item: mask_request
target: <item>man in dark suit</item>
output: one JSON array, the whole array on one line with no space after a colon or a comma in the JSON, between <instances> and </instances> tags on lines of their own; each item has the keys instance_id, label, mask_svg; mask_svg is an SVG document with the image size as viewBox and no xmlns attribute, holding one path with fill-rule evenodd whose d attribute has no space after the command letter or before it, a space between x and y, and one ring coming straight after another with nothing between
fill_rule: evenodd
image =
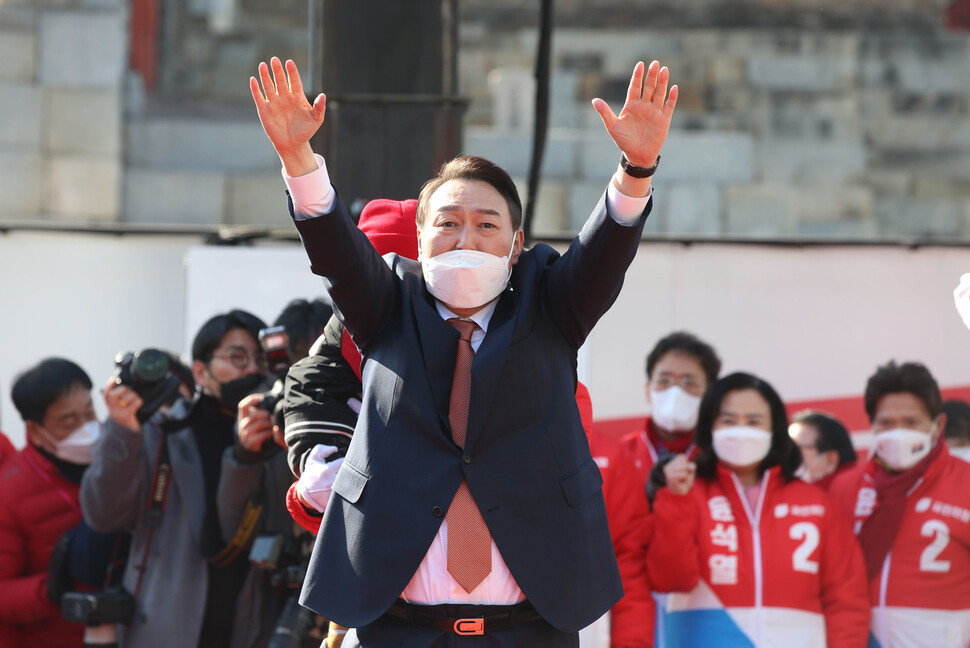
<instances>
[{"instance_id":1,"label":"man in dark suit","mask_svg":"<svg viewBox=\"0 0 970 648\"><path fill-rule=\"evenodd\" d=\"M282 161L293 214L315 273L325 277L336 309L363 355L364 398L355 436L338 472L323 478L310 503L326 510L301 601L327 618L358 629L357 640L361 646L467 646L471 635L484 635L476 645L576 646L578 629L598 618L623 595L604 511L599 471L591 458L575 402L577 349L618 295L624 274L636 253L649 205L650 187L677 98L676 85L667 93L669 73L656 62L635 67L624 107L617 117L600 98L592 102L621 153L621 164L582 232L562 256L545 244L523 252L521 205L514 185L505 171L482 158L457 157L421 190L417 212L419 262L392 255L382 259L353 223L329 182L323 159L313 154L308 141L324 119L326 97L307 102L295 64L274 59L250 83L261 122Z\"/></svg>"}]
</instances>

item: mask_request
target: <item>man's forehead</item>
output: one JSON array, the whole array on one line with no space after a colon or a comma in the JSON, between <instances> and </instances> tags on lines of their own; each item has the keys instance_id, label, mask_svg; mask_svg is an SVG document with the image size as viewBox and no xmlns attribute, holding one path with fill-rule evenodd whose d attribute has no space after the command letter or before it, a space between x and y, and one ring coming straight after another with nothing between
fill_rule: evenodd
<instances>
[{"instance_id":1,"label":"man's forehead","mask_svg":"<svg viewBox=\"0 0 970 648\"><path fill-rule=\"evenodd\" d=\"M883 395L876 404L875 413L875 417L888 416L914 416L932 418L924 401L918 396L910 392L894 392Z\"/></svg>"},{"instance_id":2,"label":"man's forehead","mask_svg":"<svg viewBox=\"0 0 970 648\"><path fill-rule=\"evenodd\" d=\"M433 212L463 208L473 208L479 211L491 211L505 216L509 215L508 207L505 199L497 189L485 181L469 179L452 179L442 184L430 197L430 207Z\"/></svg>"}]
</instances>

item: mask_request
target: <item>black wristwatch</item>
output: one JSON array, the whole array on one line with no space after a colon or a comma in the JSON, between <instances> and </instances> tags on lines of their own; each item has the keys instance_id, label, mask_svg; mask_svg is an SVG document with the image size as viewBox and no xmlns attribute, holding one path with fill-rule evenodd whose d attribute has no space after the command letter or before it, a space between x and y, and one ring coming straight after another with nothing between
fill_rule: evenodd
<instances>
[{"instance_id":1,"label":"black wristwatch","mask_svg":"<svg viewBox=\"0 0 970 648\"><path fill-rule=\"evenodd\" d=\"M657 170L661 156L658 156L654 165L648 168L636 166L630 163L625 157L625 155L621 154L620 166L626 174L636 178L644 178L651 177Z\"/></svg>"}]
</instances>

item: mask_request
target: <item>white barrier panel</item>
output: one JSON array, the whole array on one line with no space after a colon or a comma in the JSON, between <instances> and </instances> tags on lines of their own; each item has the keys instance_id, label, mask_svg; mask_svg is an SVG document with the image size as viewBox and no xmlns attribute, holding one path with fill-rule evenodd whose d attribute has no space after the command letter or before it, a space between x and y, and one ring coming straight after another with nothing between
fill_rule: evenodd
<instances>
[{"instance_id":1,"label":"white barrier panel","mask_svg":"<svg viewBox=\"0 0 970 648\"><path fill-rule=\"evenodd\" d=\"M788 402L858 396L875 367L891 358L924 361L943 387L970 386L970 336L953 308L951 292L963 272L970 270L970 249L884 246L771 246L704 243L689 245L647 242L642 245L618 301L594 331L581 353L580 374L590 387L597 420L639 417L645 415L643 361L656 339L675 329L687 329L715 345L727 371L748 370L770 381ZM114 353L151 345L187 354L193 334L208 316L235 307L247 309L270 322L293 297L312 299L322 293L322 281L311 274L304 253L297 244L250 247L202 247L200 237L13 232L0 235L0 428L19 446L23 444L23 425L9 398L14 375L48 355L61 355L76 361L92 376L98 390L111 372ZM98 413L104 415L103 403L96 397Z\"/></svg>"}]
</instances>

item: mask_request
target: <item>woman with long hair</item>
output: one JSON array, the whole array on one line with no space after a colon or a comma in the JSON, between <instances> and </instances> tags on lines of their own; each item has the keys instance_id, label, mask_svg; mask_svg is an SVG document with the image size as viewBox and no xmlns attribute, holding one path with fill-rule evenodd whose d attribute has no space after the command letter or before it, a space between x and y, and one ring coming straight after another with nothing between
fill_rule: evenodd
<instances>
[{"instance_id":1,"label":"woman with long hair","mask_svg":"<svg viewBox=\"0 0 970 648\"><path fill-rule=\"evenodd\" d=\"M694 438L699 450L695 463L680 454L663 467L666 485L658 490L654 501L655 533L648 550L648 569L654 590L672 592L663 615L666 646L759 646L863 648L867 642L869 614L865 566L859 546L848 524L826 492L794 478L801 461L798 448L790 438L785 407L775 390L766 382L748 373L734 373L716 382L703 397Z\"/></svg>"}]
</instances>

